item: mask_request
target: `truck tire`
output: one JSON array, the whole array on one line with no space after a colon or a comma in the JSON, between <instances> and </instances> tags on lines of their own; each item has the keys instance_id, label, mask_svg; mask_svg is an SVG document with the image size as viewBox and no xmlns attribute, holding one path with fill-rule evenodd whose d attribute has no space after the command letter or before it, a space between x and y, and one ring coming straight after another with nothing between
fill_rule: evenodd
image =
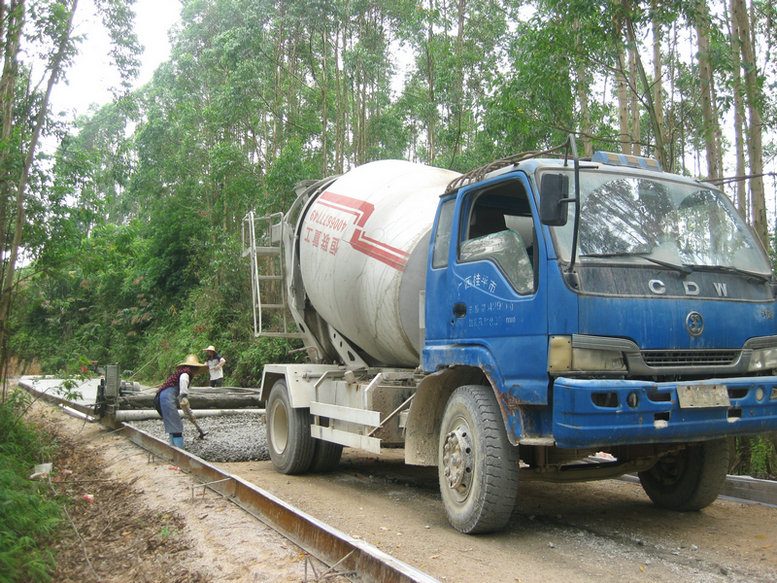
<instances>
[{"instance_id":1,"label":"truck tire","mask_svg":"<svg viewBox=\"0 0 777 583\"><path fill-rule=\"evenodd\" d=\"M284 380L278 380L272 387L266 408L267 416L267 440L270 457L276 470L281 473L288 474L297 474L306 472L310 467L314 452L314 441L310 432L310 422L308 409L295 409L291 407L287 387Z\"/></svg>"},{"instance_id":2,"label":"truck tire","mask_svg":"<svg viewBox=\"0 0 777 583\"><path fill-rule=\"evenodd\" d=\"M343 447L342 445L317 439L314 439L315 444L314 449L313 459L311 464L310 471L314 473L324 473L333 470L339 463L341 458Z\"/></svg>"},{"instance_id":3,"label":"truck tire","mask_svg":"<svg viewBox=\"0 0 777 583\"><path fill-rule=\"evenodd\" d=\"M469 534L490 532L502 529L508 522L514 506L518 487L519 459L518 448L509 443L500 411L490 387L473 385L460 387L453 392L446 406L442 421L438 451L438 475L442 499L450 524L462 533Z\"/></svg>"},{"instance_id":4,"label":"truck tire","mask_svg":"<svg viewBox=\"0 0 777 583\"><path fill-rule=\"evenodd\" d=\"M663 508L679 511L696 511L709 505L717 498L725 480L728 467L729 449L726 439L718 439L690 445L686 449L661 457L651 469L638 473L642 487L654 504Z\"/></svg>"}]
</instances>

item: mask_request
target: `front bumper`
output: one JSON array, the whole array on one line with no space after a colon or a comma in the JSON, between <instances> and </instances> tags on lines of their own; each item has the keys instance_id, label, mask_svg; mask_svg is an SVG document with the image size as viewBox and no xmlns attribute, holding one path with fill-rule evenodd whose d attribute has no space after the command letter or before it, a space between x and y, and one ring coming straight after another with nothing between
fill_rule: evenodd
<instances>
[{"instance_id":1,"label":"front bumper","mask_svg":"<svg viewBox=\"0 0 777 583\"><path fill-rule=\"evenodd\" d=\"M760 376L681 382L656 382L628 380L556 378L553 387L553 435L557 446L575 448L603 447L615 445L699 441L733 435L754 434L777 431L777 376ZM682 401L678 395L678 386L683 395ZM715 395L719 398L707 398L705 394Z\"/></svg>"}]
</instances>

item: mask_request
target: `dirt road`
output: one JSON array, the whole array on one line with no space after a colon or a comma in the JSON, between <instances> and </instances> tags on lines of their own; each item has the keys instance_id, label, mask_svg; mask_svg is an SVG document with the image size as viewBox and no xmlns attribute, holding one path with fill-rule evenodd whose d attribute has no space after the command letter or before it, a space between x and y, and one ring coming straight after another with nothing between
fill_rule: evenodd
<instances>
[{"instance_id":1,"label":"dirt road","mask_svg":"<svg viewBox=\"0 0 777 583\"><path fill-rule=\"evenodd\" d=\"M675 513L655 508L638 485L618 480L569 485L529 482L522 484L516 508L506 532L483 536L466 536L453 531L447 523L437 489L436 471L402 466L395 454L392 461L351 453L346 455L339 471L325 476L283 476L274 472L269 461L224 466L351 535L365 539L382 550L446 582L576 583L581 582L722 582L775 583L777 573L777 508L720 500L699 513Z\"/></svg>"},{"instance_id":2,"label":"dirt road","mask_svg":"<svg viewBox=\"0 0 777 583\"><path fill-rule=\"evenodd\" d=\"M221 465L352 536L358 537L445 582L571 583L594 582L690 582L775 583L777 576L777 508L720 500L700 513L680 514L655 509L637 485L616 481L569 485L523 483L517 506L506 532L485 536L466 536L451 530L444 516L434 471L403 466L393 454L379 460L347 451L339 471L327 475L294 477L277 474L268 461ZM97 425L88 425L50 409L37 414L48 424L69 435L94 455L87 463L98 464L101 478L122 481L129 486L126 503L135 513L151 512L161 517L176 516L175 526L160 523L156 531L176 541L174 563L185 564L191 581L300 581L313 579L305 554L263 525L215 495L192 489L192 478ZM145 581L165 581L165 572L153 568L147 555L122 556L122 569L102 581L133 581L141 572ZM70 560L77 562L90 553L95 569L105 541L106 517L98 512L100 538L85 541ZM131 527L117 525L118 539L132 540ZM101 499L96 495L88 507L100 509Z\"/></svg>"}]
</instances>

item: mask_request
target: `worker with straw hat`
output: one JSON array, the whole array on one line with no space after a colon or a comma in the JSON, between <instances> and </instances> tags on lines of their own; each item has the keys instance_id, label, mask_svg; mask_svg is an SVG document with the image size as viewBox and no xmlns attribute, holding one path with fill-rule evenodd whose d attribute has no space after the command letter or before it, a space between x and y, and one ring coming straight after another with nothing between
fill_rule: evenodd
<instances>
[{"instance_id":1,"label":"worker with straw hat","mask_svg":"<svg viewBox=\"0 0 777 583\"><path fill-rule=\"evenodd\" d=\"M169 435L171 444L183 449L183 424L178 411L178 399L182 407L188 406L188 392L191 381L195 375L207 370L207 365L199 362L198 357L194 354L189 354L184 361L176 365L176 369L159 388L154 400L155 407L163 419L165 430Z\"/></svg>"}]
</instances>

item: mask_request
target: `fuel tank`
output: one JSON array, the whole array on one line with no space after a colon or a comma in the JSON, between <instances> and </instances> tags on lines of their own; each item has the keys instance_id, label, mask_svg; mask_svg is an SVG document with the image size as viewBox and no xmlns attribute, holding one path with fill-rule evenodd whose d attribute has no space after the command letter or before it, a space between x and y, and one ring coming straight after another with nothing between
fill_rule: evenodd
<instances>
[{"instance_id":1,"label":"fuel tank","mask_svg":"<svg viewBox=\"0 0 777 583\"><path fill-rule=\"evenodd\" d=\"M460 175L453 171L396 160L387 160L362 165L340 177L308 204L297 231L300 271L305 291L312 305L325 321L378 364L389 366L416 367L422 343L421 308L420 298L425 282L430 233L439 199L449 182Z\"/></svg>"}]
</instances>

